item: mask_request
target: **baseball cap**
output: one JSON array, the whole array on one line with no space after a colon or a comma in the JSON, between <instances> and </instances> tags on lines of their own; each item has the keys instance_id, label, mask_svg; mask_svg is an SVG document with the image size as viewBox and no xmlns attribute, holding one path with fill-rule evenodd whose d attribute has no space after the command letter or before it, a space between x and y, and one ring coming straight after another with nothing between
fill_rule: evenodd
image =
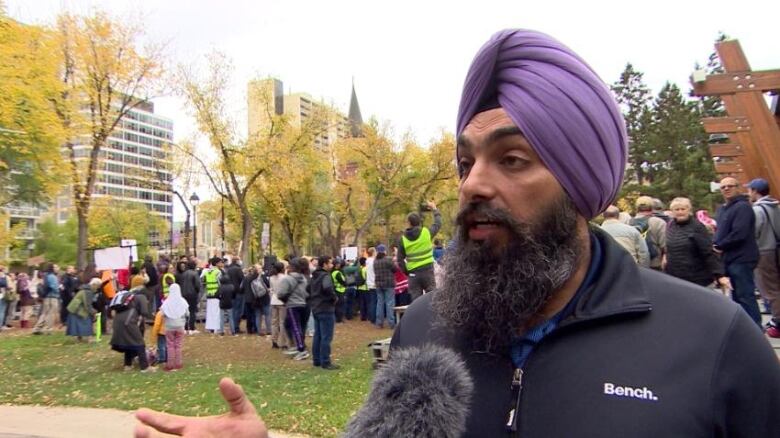
<instances>
[{"instance_id":1,"label":"baseball cap","mask_svg":"<svg viewBox=\"0 0 780 438\"><path fill-rule=\"evenodd\" d=\"M386 247L384 244L380 244L376 246L376 248L377 252L382 253L386 253L387 251Z\"/></svg>"},{"instance_id":2,"label":"baseball cap","mask_svg":"<svg viewBox=\"0 0 780 438\"><path fill-rule=\"evenodd\" d=\"M749 188L762 192L769 192L769 184L765 179L761 178L755 178L748 183L743 186Z\"/></svg>"}]
</instances>

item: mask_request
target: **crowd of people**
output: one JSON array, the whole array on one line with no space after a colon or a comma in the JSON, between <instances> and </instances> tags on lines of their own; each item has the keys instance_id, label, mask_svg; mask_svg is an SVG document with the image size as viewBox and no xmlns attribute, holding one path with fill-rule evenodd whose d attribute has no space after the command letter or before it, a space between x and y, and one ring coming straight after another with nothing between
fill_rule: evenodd
<instances>
[{"instance_id":1,"label":"crowd of people","mask_svg":"<svg viewBox=\"0 0 780 438\"><path fill-rule=\"evenodd\" d=\"M362 256L353 260L336 256L269 258L263 264L244 266L238 256L213 257L203 266L194 256L181 256L177 262L162 254L155 264L150 255L127 269L97 271L91 267L80 273L71 265L62 274L57 264L51 264L32 282L25 273L8 274L0 267L0 280L2 325L11 328L17 307L21 308L20 328L32 328L32 334L48 334L64 326L66 335L74 337L79 342L88 342L95 334L95 325L110 338L111 349L124 354L124 370L131 370L136 360L142 372L155 372L159 363L169 372L183 367L182 347L185 337L205 332L214 335L258 335L270 339L271 347L299 361L311 358L313 365L328 370L339 369L330 357L336 324L358 318L380 328L396 326L396 309L409 304L416 297L435 288L435 276L440 274L443 247L438 239L433 239L441 226L441 216L432 201L428 206L435 216L431 228L424 227L419 212L408 215L409 227L402 238L390 250L384 243L364 249ZM36 325L31 324L33 306L38 303Z\"/></svg>"},{"instance_id":2,"label":"crowd of people","mask_svg":"<svg viewBox=\"0 0 780 438\"><path fill-rule=\"evenodd\" d=\"M601 228L613 237L634 259L638 264L702 286L720 290L729 294L770 337L780 338L780 276L777 251L780 240L780 211L777 200L769 196L769 185L765 179L757 178L744 185L745 194L735 178L727 177L719 183L724 202L717 212L716 219L710 218L706 210L695 211L690 199L683 197L672 198L666 211L662 200L641 195L636 202L636 213L633 217L614 206L608 207L603 213ZM761 325L761 313L772 315L767 325ZM758 289L763 302L763 310L759 309L755 294Z\"/></svg>"}]
</instances>

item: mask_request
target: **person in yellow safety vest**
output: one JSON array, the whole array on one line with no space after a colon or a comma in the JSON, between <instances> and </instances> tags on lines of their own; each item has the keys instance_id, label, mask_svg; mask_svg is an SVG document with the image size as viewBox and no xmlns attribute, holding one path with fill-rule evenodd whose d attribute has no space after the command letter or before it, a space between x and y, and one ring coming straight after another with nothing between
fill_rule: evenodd
<instances>
[{"instance_id":1,"label":"person in yellow safety vest","mask_svg":"<svg viewBox=\"0 0 780 438\"><path fill-rule=\"evenodd\" d=\"M331 275L338 300L336 304L335 312L336 322L338 323L342 323L345 315L346 305L345 295L346 289L346 279L342 271L345 262L339 257L335 257L333 260L333 268L330 274Z\"/></svg>"},{"instance_id":2,"label":"person in yellow safety vest","mask_svg":"<svg viewBox=\"0 0 780 438\"><path fill-rule=\"evenodd\" d=\"M434 269L433 244L432 240L441 228L441 215L434 202L430 201L425 205L427 209L433 212L434 224L429 228L421 225L422 221L421 214L414 212L410 213L407 217L409 225L399 240L398 246L397 262L402 271L408 275L408 288L412 301L426 292L430 292L436 288Z\"/></svg>"},{"instance_id":3,"label":"person in yellow safety vest","mask_svg":"<svg viewBox=\"0 0 780 438\"><path fill-rule=\"evenodd\" d=\"M162 296L163 300L167 298L169 293L170 285L175 283L176 279L174 274L170 272L171 270L170 265L166 265L161 268L162 275L161 278Z\"/></svg>"},{"instance_id":4,"label":"person in yellow safety vest","mask_svg":"<svg viewBox=\"0 0 780 438\"><path fill-rule=\"evenodd\" d=\"M204 270L201 277L205 287L207 299L206 302L206 330L215 333L219 333L223 332L222 312L220 308L220 301L218 296L219 284L219 279L223 274L222 270L224 263L220 257L213 257L210 261L210 267Z\"/></svg>"}]
</instances>

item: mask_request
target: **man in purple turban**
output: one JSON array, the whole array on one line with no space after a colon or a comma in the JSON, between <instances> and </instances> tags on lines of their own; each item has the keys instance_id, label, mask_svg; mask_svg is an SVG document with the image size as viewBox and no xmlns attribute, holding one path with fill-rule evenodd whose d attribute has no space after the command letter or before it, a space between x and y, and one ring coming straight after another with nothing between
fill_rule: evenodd
<instances>
[{"instance_id":1,"label":"man in purple turban","mask_svg":"<svg viewBox=\"0 0 780 438\"><path fill-rule=\"evenodd\" d=\"M422 415L411 415L400 400L403 382L387 382L386 374L380 374L371 396L387 412L372 412L367 404L350 426L350 436L375 436L370 431L354 432L365 419L386 416L390 429L395 419L412 417L422 436L524 437L621 436L643 437L678 436L777 436L780 431L780 365L767 340L738 306L698 286L636 265L632 257L605 232L587 222L608 207L619 191L625 167L627 144L624 122L609 90L588 65L567 47L545 34L524 30L505 30L494 35L478 52L467 74L457 118L457 163L460 180L456 239L444 258L446 276L440 289L415 300L395 329L390 355L403 348L437 346L452 350L463 359L473 384L472 397L462 397L467 412L432 434ZM457 415L463 408L442 402L461 392L463 379L449 368L452 354L439 365L428 363L418 373L431 376L452 374L418 401L420 412ZM219 420L175 418L144 410L138 419L161 430L205 430ZM233 382L223 382L222 391L232 405L252 406ZM259 426L253 409L246 408L233 424Z\"/></svg>"}]
</instances>

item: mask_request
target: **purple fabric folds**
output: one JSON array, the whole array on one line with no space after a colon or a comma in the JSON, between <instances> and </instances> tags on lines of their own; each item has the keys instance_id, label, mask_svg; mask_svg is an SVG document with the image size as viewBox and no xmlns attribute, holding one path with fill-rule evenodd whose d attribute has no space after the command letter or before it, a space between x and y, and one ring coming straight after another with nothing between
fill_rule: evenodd
<instances>
[{"instance_id":1,"label":"purple fabric folds","mask_svg":"<svg viewBox=\"0 0 780 438\"><path fill-rule=\"evenodd\" d=\"M620 189L626 164L627 139L624 121L619 108L608 88L588 65L570 49L548 35L535 31L514 29L499 31L480 49L472 62L464 84L457 121L457 135L461 134L467 124L477 113L493 107L502 107L522 132L541 159L557 179L584 217L593 218L610 205Z\"/></svg>"}]
</instances>

